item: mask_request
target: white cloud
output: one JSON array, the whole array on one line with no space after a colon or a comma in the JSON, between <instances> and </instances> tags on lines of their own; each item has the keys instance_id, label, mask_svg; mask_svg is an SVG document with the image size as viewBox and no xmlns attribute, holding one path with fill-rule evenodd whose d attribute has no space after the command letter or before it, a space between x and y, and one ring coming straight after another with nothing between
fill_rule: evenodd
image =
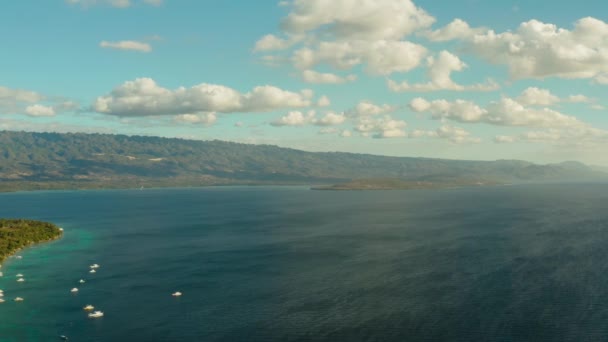
<instances>
[{"instance_id":1,"label":"white cloud","mask_svg":"<svg viewBox=\"0 0 608 342\"><path fill-rule=\"evenodd\" d=\"M41 105L39 104L34 104L36 105L31 105L26 107L25 109L25 113L29 116L38 117L42 117L55 116L55 111L53 107Z\"/></svg>"},{"instance_id":2,"label":"white cloud","mask_svg":"<svg viewBox=\"0 0 608 342\"><path fill-rule=\"evenodd\" d=\"M530 87L525 89L522 93L517 99L518 102L524 105L540 105L549 106L554 104L560 102L560 98L556 96L546 89L542 89L535 87Z\"/></svg>"},{"instance_id":3,"label":"white cloud","mask_svg":"<svg viewBox=\"0 0 608 342\"><path fill-rule=\"evenodd\" d=\"M347 138L352 136L352 132L349 130L343 130L339 135L340 137Z\"/></svg>"},{"instance_id":4,"label":"white cloud","mask_svg":"<svg viewBox=\"0 0 608 342\"><path fill-rule=\"evenodd\" d=\"M217 117L215 113L211 112L211 113L186 114L177 115L174 119L175 122L182 123L196 124L211 125L217 121Z\"/></svg>"},{"instance_id":5,"label":"white cloud","mask_svg":"<svg viewBox=\"0 0 608 342\"><path fill-rule=\"evenodd\" d=\"M150 44L143 42L127 40L125 41L120 41L114 42L104 41L100 42L99 47L106 48L122 50L128 50L142 52L146 53L152 51L152 48Z\"/></svg>"},{"instance_id":6,"label":"white cloud","mask_svg":"<svg viewBox=\"0 0 608 342\"><path fill-rule=\"evenodd\" d=\"M608 24L602 20L587 17L576 21L572 30L560 28L553 24L544 23L538 20L532 20L522 23L516 31L512 32L496 33L491 30L484 34L476 34L468 41L469 49L482 58L492 63L508 65L511 77L515 79L555 77L568 78L595 78L596 83L608 69Z\"/></svg>"},{"instance_id":7,"label":"white cloud","mask_svg":"<svg viewBox=\"0 0 608 342\"><path fill-rule=\"evenodd\" d=\"M480 34L488 30L484 28L471 28L466 22L461 19L455 19L444 27L437 30L431 31L424 31L421 35L427 38L432 41L440 42L458 39L468 39L472 37L476 34Z\"/></svg>"},{"instance_id":8,"label":"white cloud","mask_svg":"<svg viewBox=\"0 0 608 342\"><path fill-rule=\"evenodd\" d=\"M598 74L594 79L594 82L598 84L604 85L608 85L608 73L600 73L602 74Z\"/></svg>"},{"instance_id":9,"label":"white cloud","mask_svg":"<svg viewBox=\"0 0 608 342\"><path fill-rule=\"evenodd\" d=\"M300 111L291 111L287 114L270 123L272 124L270 125L279 127L284 126L302 126L306 125L311 124L315 121L315 112L311 111L304 113Z\"/></svg>"},{"instance_id":10,"label":"white cloud","mask_svg":"<svg viewBox=\"0 0 608 342\"><path fill-rule=\"evenodd\" d=\"M430 101L420 98L415 98L410 103L410 108L416 112L428 112L436 119L442 119L456 121L466 123L484 123L503 126L544 127L548 128L573 127L582 127L587 125L574 117L566 115L548 108L534 108L526 107L512 98L503 98L498 101L492 102L483 108L472 102L463 100L450 101L444 100L438 100Z\"/></svg>"},{"instance_id":11,"label":"white cloud","mask_svg":"<svg viewBox=\"0 0 608 342\"><path fill-rule=\"evenodd\" d=\"M481 139L471 136L471 133L461 128L447 125L443 125L435 131L437 136L437 137L448 140L453 143L459 144L468 143L480 143Z\"/></svg>"},{"instance_id":12,"label":"white cloud","mask_svg":"<svg viewBox=\"0 0 608 342\"><path fill-rule=\"evenodd\" d=\"M317 106L320 107L326 107L331 105L331 103L330 99L326 96L322 96L318 99L317 104Z\"/></svg>"},{"instance_id":13,"label":"white cloud","mask_svg":"<svg viewBox=\"0 0 608 342\"><path fill-rule=\"evenodd\" d=\"M79 105L74 102L59 98L49 98L39 93L33 91L20 89L12 89L4 86L0 86L0 114L23 114L34 117L47 116L53 116L59 113L73 111L78 109Z\"/></svg>"},{"instance_id":14,"label":"white cloud","mask_svg":"<svg viewBox=\"0 0 608 342\"><path fill-rule=\"evenodd\" d=\"M343 77L332 73L322 73L312 70L304 70L302 73L302 77L304 81L309 83L324 84L340 84L354 81L357 79L356 75L348 75Z\"/></svg>"},{"instance_id":15,"label":"white cloud","mask_svg":"<svg viewBox=\"0 0 608 342\"><path fill-rule=\"evenodd\" d=\"M362 117L386 114L396 111L397 107L386 104L381 105L377 105L369 101L364 100L360 102L353 108L348 110L346 113L349 117Z\"/></svg>"},{"instance_id":16,"label":"white cloud","mask_svg":"<svg viewBox=\"0 0 608 342\"><path fill-rule=\"evenodd\" d=\"M189 88L182 87L172 90L158 86L154 80L149 78L139 78L132 81L128 81L117 87L109 94L97 98L92 107L95 111L100 113L121 116L144 116L190 114L195 114L203 112L218 112L222 113L241 112L266 112L281 109L310 107L313 103L311 99L313 95L311 90L303 90L298 93L287 91L269 85L255 87L252 91L243 94L226 86L203 83Z\"/></svg>"},{"instance_id":17,"label":"white cloud","mask_svg":"<svg viewBox=\"0 0 608 342\"><path fill-rule=\"evenodd\" d=\"M360 65L371 75L386 75L396 72L405 72L417 67L427 54L427 49L421 45L404 40L408 35L431 26L435 19L409 0L362 0L356 1L296 0L290 3L291 11L283 20L281 26L284 38L274 35L267 35L258 40L254 50L259 51L282 50L290 50L292 64L302 71L309 70L318 65L327 65L339 70L347 70ZM340 83L336 77L324 78L332 83ZM272 63L283 60L278 56L273 56ZM317 75L309 74L307 79L318 79ZM269 57L265 56L267 62Z\"/></svg>"},{"instance_id":18,"label":"white cloud","mask_svg":"<svg viewBox=\"0 0 608 342\"><path fill-rule=\"evenodd\" d=\"M286 49L298 42L302 38L299 36L291 36L290 39L283 39L271 34L268 34L263 37L257 41L254 47L255 52L269 51L282 50Z\"/></svg>"},{"instance_id":19,"label":"white cloud","mask_svg":"<svg viewBox=\"0 0 608 342\"><path fill-rule=\"evenodd\" d=\"M494 141L496 143L502 144L503 143L513 143L517 141L517 137L511 136L501 135L497 135L499 136L495 136Z\"/></svg>"},{"instance_id":20,"label":"white cloud","mask_svg":"<svg viewBox=\"0 0 608 342\"><path fill-rule=\"evenodd\" d=\"M530 87L525 89L522 93L517 99L518 102L524 105L531 105L550 106L560 102L579 103L587 103L593 101L585 95L579 94L575 95L571 95L565 98L561 98L553 94L548 90L535 87Z\"/></svg>"},{"instance_id":21,"label":"white cloud","mask_svg":"<svg viewBox=\"0 0 608 342\"><path fill-rule=\"evenodd\" d=\"M303 34L318 30L320 35L330 34L341 40L351 39L376 40L386 39L391 40L398 40L412 33L417 30L429 27L434 23L435 19L409 0L366 0L352 1L338 0L334 1L320 0L295 0L292 4L292 12L282 21L282 28L287 32L295 34Z\"/></svg>"},{"instance_id":22,"label":"white cloud","mask_svg":"<svg viewBox=\"0 0 608 342\"><path fill-rule=\"evenodd\" d=\"M362 134L364 136L371 136L374 138L390 138L403 137L407 136L405 129L407 125L406 121L394 119L388 115L379 118L375 117L361 117L356 125L355 130Z\"/></svg>"},{"instance_id":23,"label":"white cloud","mask_svg":"<svg viewBox=\"0 0 608 342\"><path fill-rule=\"evenodd\" d=\"M314 122L315 125L324 126L338 125L344 123L346 119L345 115L343 113L327 112L325 115Z\"/></svg>"},{"instance_id":24,"label":"white cloud","mask_svg":"<svg viewBox=\"0 0 608 342\"><path fill-rule=\"evenodd\" d=\"M484 83L469 85L461 85L454 82L451 78L452 72L464 70L467 66L459 57L445 50L440 52L436 58L432 56L427 58L428 76L430 80L428 83L409 84L408 82L398 83L392 80L388 80L387 84L390 90L395 92L414 91L424 92L442 90L469 91L492 91L499 88L498 84L490 80Z\"/></svg>"},{"instance_id":25,"label":"white cloud","mask_svg":"<svg viewBox=\"0 0 608 342\"><path fill-rule=\"evenodd\" d=\"M345 115L329 111L325 113L325 115L318 119L315 111L311 110L306 113L299 111L292 111L272 122L271 125L279 127L284 126L303 126L307 125L328 126L338 125L344 123L346 119Z\"/></svg>"},{"instance_id":26,"label":"white cloud","mask_svg":"<svg viewBox=\"0 0 608 342\"><path fill-rule=\"evenodd\" d=\"M409 71L419 66L422 60L427 55L427 49L421 45L406 41L398 41L380 40L374 41L354 40L352 41L329 41L321 42L313 48L307 47L295 51L292 57L293 65L300 69L309 69L320 64L326 64L340 70L348 70L358 65L365 64L365 70L372 75L388 75L395 72L404 72Z\"/></svg>"}]
</instances>

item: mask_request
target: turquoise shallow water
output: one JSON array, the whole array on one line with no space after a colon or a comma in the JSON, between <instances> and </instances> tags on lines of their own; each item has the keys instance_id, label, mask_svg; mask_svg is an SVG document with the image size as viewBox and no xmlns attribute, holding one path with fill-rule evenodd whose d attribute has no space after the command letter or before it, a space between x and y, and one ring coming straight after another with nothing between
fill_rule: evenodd
<instances>
[{"instance_id":1,"label":"turquoise shallow water","mask_svg":"<svg viewBox=\"0 0 608 342\"><path fill-rule=\"evenodd\" d=\"M64 239L29 249L5 263L0 284L8 301L0 305L0 341L54 341L62 333L74 341L448 341L602 341L608 339L608 184L570 184L478 188L426 191L328 192L296 187L156 189L134 190L43 192L0 194L0 217L24 217L51 221L65 228ZM105 318L89 320L82 308L89 303L106 312ZM88 264L102 264L97 274L88 274ZM25 283L15 282L17 272L25 274ZM169 295L178 289L185 294L179 299ZM25 302L13 303L14 296L25 297ZM80 287L78 295L68 292L73 287ZM78 285L79 278L88 279L86 284Z\"/></svg>"}]
</instances>

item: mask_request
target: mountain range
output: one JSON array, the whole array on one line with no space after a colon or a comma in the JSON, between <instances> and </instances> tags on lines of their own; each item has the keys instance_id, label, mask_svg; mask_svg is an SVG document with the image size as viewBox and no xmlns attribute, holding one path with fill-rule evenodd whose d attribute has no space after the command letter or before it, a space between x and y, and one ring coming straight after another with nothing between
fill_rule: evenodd
<instances>
[{"instance_id":1,"label":"mountain range","mask_svg":"<svg viewBox=\"0 0 608 342\"><path fill-rule=\"evenodd\" d=\"M476 161L384 156L337 152L310 152L268 145L255 145L221 141L204 141L142 136L72 133L44 133L0 131L0 190L58 189L63 188L115 188L149 186L189 186L243 184L331 184L362 179L396 179L402 182L448 183L500 183L554 181L580 181L608 179L608 174L578 162L568 162L542 165L519 160Z\"/></svg>"}]
</instances>

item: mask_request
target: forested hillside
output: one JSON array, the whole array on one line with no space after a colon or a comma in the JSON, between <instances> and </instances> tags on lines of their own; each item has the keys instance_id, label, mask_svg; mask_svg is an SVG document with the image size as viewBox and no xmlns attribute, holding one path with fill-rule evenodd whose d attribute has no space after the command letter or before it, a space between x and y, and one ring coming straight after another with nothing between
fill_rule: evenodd
<instances>
[{"instance_id":1,"label":"forested hillside","mask_svg":"<svg viewBox=\"0 0 608 342\"><path fill-rule=\"evenodd\" d=\"M483 181L502 182L597 179L605 175L580 163L572 162L544 165L514 160L486 161L470 161L378 156L361 154L308 152L267 145L252 145L218 141L201 141L152 137L99 134L83 134L37 133L0 131L0 184L3 189L24 187L37 188L80 187L137 187L145 184L162 186L179 185L235 184L292 184L329 183L364 178L396 178L408 181Z\"/></svg>"}]
</instances>

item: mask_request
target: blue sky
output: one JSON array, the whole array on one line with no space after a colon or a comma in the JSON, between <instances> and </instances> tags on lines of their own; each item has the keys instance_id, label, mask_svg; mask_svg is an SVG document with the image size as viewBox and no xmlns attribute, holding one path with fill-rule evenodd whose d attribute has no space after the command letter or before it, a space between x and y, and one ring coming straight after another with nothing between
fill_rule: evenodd
<instances>
[{"instance_id":1,"label":"blue sky","mask_svg":"<svg viewBox=\"0 0 608 342\"><path fill-rule=\"evenodd\" d=\"M605 17L608 7L603 1L558 2L541 0L531 1L334 0L257 1L231 0L24 0L5 4L0 12L0 129L71 132L102 132L265 143L314 151L345 151L389 155L476 159L523 159L540 162L571 160L607 165L608 129L606 90L608 86L608 24Z\"/></svg>"}]
</instances>

